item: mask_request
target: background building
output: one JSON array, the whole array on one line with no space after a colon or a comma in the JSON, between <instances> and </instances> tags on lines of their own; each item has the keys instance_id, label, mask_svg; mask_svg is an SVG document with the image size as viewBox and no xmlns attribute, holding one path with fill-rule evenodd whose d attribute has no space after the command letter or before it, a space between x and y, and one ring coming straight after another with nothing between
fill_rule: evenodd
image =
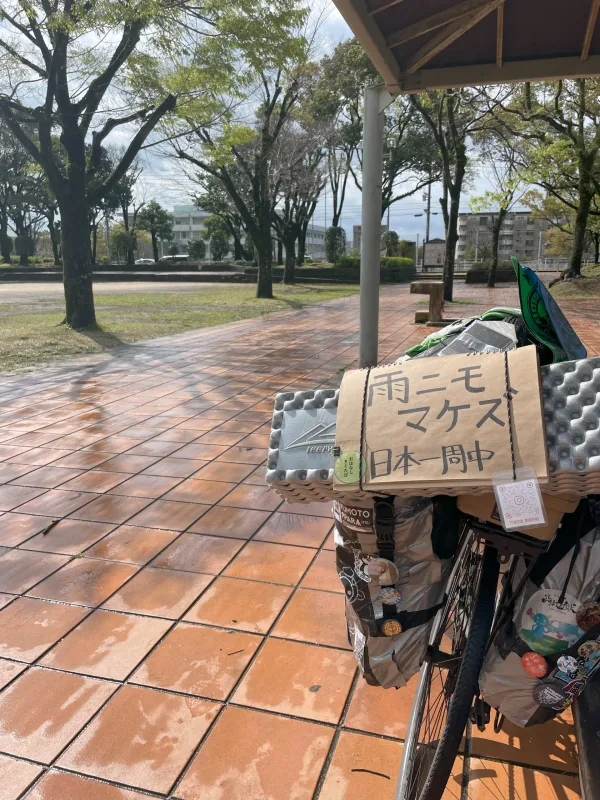
<instances>
[{"instance_id":1,"label":"background building","mask_svg":"<svg viewBox=\"0 0 600 800\"><path fill-rule=\"evenodd\" d=\"M353 249L360 252L361 244L361 225L353 225L353 241L352 245ZM388 228L387 224L381 224L381 233L382 235L387 232Z\"/></svg>"},{"instance_id":2,"label":"background building","mask_svg":"<svg viewBox=\"0 0 600 800\"><path fill-rule=\"evenodd\" d=\"M174 243L178 249L178 253L183 254L188 252L188 243L193 240L200 239L200 234L205 220L212 215L206 212L201 210L196 206L192 204L182 204L178 205L174 205L172 213L174 220L173 229ZM168 251L169 243L163 243L163 248L165 253ZM207 258L210 257L208 241L207 244Z\"/></svg>"},{"instance_id":3,"label":"background building","mask_svg":"<svg viewBox=\"0 0 600 800\"><path fill-rule=\"evenodd\" d=\"M549 221L533 217L529 211L515 211L507 214L500 232L499 247L499 261L507 261L512 255L525 263L544 258L547 245L545 233L550 227ZM458 233L457 256L460 261L489 260L492 250L492 226L495 214L489 212L476 214L459 214L458 223Z\"/></svg>"}]
</instances>

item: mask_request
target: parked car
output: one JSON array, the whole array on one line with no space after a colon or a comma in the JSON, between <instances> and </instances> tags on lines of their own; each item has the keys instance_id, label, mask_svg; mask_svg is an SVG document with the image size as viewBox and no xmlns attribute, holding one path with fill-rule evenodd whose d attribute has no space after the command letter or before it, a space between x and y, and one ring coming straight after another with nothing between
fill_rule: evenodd
<instances>
[{"instance_id":1,"label":"parked car","mask_svg":"<svg viewBox=\"0 0 600 800\"><path fill-rule=\"evenodd\" d=\"M136 266L137 265L151 265L155 263L153 259L147 258L140 258L135 261Z\"/></svg>"},{"instance_id":2,"label":"parked car","mask_svg":"<svg viewBox=\"0 0 600 800\"><path fill-rule=\"evenodd\" d=\"M189 254L178 254L176 255L170 255L164 256L159 259L159 263L174 263L184 261L189 261Z\"/></svg>"}]
</instances>

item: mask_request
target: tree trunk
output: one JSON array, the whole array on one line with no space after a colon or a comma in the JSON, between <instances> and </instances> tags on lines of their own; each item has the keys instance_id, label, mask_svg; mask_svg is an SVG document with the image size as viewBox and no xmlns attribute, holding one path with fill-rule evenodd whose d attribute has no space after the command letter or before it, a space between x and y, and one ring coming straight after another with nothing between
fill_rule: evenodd
<instances>
[{"instance_id":1,"label":"tree trunk","mask_svg":"<svg viewBox=\"0 0 600 800\"><path fill-rule=\"evenodd\" d=\"M273 299L272 278L272 246L269 226L266 232L255 243L255 248L258 270L256 298Z\"/></svg>"},{"instance_id":2,"label":"tree trunk","mask_svg":"<svg viewBox=\"0 0 600 800\"><path fill-rule=\"evenodd\" d=\"M308 220L302 224L299 234L298 239L298 246L297 261L296 259L297 266L301 266L305 263L306 245L306 239L308 224Z\"/></svg>"},{"instance_id":3,"label":"tree trunk","mask_svg":"<svg viewBox=\"0 0 600 800\"><path fill-rule=\"evenodd\" d=\"M4 209L0 209L0 250L3 262L10 264L11 262L11 243L10 238L8 235L8 220Z\"/></svg>"},{"instance_id":4,"label":"tree trunk","mask_svg":"<svg viewBox=\"0 0 600 800\"><path fill-rule=\"evenodd\" d=\"M492 256L487 285L490 288L494 288L495 284L498 262L499 240L500 234L507 210L501 208L497 217L492 226Z\"/></svg>"},{"instance_id":5,"label":"tree trunk","mask_svg":"<svg viewBox=\"0 0 600 800\"><path fill-rule=\"evenodd\" d=\"M66 323L75 329L94 326L96 322L92 278L89 219L84 197L77 197L73 191L69 197L64 197L59 203L61 218L61 234L63 265L63 280L66 304Z\"/></svg>"},{"instance_id":6,"label":"tree trunk","mask_svg":"<svg viewBox=\"0 0 600 800\"><path fill-rule=\"evenodd\" d=\"M446 240L444 271L443 279L444 285L444 300L448 302L452 301L453 297L453 286L455 262L455 255L458 238L458 219L460 192L457 196L451 195L450 199Z\"/></svg>"},{"instance_id":7,"label":"tree trunk","mask_svg":"<svg viewBox=\"0 0 600 800\"><path fill-rule=\"evenodd\" d=\"M579 204L576 215L574 229L573 244L568 269L562 274L561 279L577 278L581 277L581 264L584 250L585 238L590 207L593 195L593 191L591 187L591 173L595 158L579 156L579 179L578 184Z\"/></svg>"},{"instance_id":8,"label":"tree trunk","mask_svg":"<svg viewBox=\"0 0 600 800\"><path fill-rule=\"evenodd\" d=\"M154 262L158 264L159 258L158 247L158 243L156 233L153 229L149 232L151 233L152 246Z\"/></svg>"},{"instance_id":9,"label":"tree trunk","mask_svg":"<svg viewBox=\"0 0 600 800\"><path fill-rule=\"evenodd\" d=\"M594 249L594 259L596 265L600 262L600 233L593 233Z\"/></svg>"},{"instance_id":10,"label":"tree trunk","mask_svg":"<svg viewBox=\"0 0 600 800\"><path fill-rule=\"evenodd\" d=\"M96 265L97 251L97 236L98 226L96 221L92 222L91 241L91 263Z\"/></svg>"},{"instance_id":11,"label":"tree trunk","mask_svg":"<svg viewBox=\"0 0 600 800\"><path fill-rule=\"evenodd\" d=\"M241 241L239 237L235 236L233 237L234 247L234 260L239 261L244 259L244 253Z\"/></svg>"},{"instance_id":12,"label":"tree trunk","mask_svg":"<svg viewBox=\"0 0 600 800\"><path fill-rule=\"evenodd\" d=\"M285 251L285 263L283 281L284 284L293 284L295 280L295 269L296 265L295 246L296 238L293 234L289 234L284 237Z\"/></svg>"},{"instance_id":13,"label":"tree trunk","mask_svg":"<svg viewBox=\"0 0 600 800\"><path fill-rule=\"evenodd\" d=\"M280 236L277 239L277 266L281 266L284 262L283 257L283 240Z\"/></svg>"},{"instance_id":14,"label":"tree trunk","mask_svg":"<svg viewBox=\"0 0 600 800\"><path fill-rule=\"evenodd\" d=\"M24 246L21 247L21 251L19 259L19 266L29 266L29 259L27 249L27 240L24 236L25 241L24 242Z\"/></svg>"}]
</instances>

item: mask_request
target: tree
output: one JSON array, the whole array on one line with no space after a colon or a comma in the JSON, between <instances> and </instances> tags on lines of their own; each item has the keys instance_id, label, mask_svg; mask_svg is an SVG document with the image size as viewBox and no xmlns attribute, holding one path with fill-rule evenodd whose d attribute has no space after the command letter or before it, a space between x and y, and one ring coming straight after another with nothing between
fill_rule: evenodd
<instances>
[{"instance_id":1,"label":"tree","mask_svg":"<svg viewBox=\"0 0 600 800\"><path fill-rule=\"evenodd\" d=\"M201 14L183 2L155 3L148 0L139 3L79 2L72 0L4 0L0 44L4 60L0 90L0 114L15 137L43 169L60 209L64 281L67 323L75 328L93 325L95 320L88 221L88 209L109 192L121 178L161 119L176 106L176 96L168 90L153 102L146 103L144 96L128 93L125 101L125 70L138 64L168 58L183 23L200 25ZM125 136L125 125L136 126L120 162L108 178L91 190L89 184L95 173L100 150L108 135L117 128ZM60 135L59 147L52 134L58 131ZM204 18L211 24L210 12Z\"/></svg>"},{"instance_id":2,"label":"tree","mask_svg":"<svg viewBox=\"0 0 600 800\"><path fill-rule=\"evenodd\" d=\"M389 230L383 233L382 238L382 245L386 251L386 256L390 257L396 255L399 242L398 234L394 231Z\"/></svg>"},{"instance_id":3,"label":"tree","mask_svg":"<svg viewBox=\"0 0 600 800\"><path fill-rule=\"evenodd\" d=\"M194 202L200 209L221 218L233 239L234 247L234 257L235 261L244 259L244 248L242 242L242 237L244 232L243 221L236 207L221 181L213 176L202 173L197 173L195 178L202 188L202 193L195 197ZM244 176L238 173L235 183L239 191L243 190L241 184L246 182ZM235 165L232 165L231 170L235 172Z\"/></svg>"},{"instance_id":4,"label":"tree","mask_svg":"<svg viewBox=\"0 0 600 800\"><path fill-rule=\"evenodd\" d=\"M211 105L212 122L207 122L207 109L186 108L180 112L180 125L173 139L173 146L176 156L222 182L242 219L243 226L253 243L258 266L257 297L272 298L272 249L271 228L276 196L273 185L272 162L275 148L286 122L294 110L302 94L310 90L313 69L309 59L310 45L306 39L304 26L307 13L296 0L278 0L277 4L269 5L261 29L264 39L258 48L254 42L250 48L237 33L228 42L231 48L228 55L231 77L228 93ZM247 124L239 123L241 112L233 113L232 98L247 98L250 93L253 108L247 108ZM236 171L244 174L242 189L236 179Z\"/></svg>"},{"instance_id":5,"label":"tree","mask_svg":"<svg viewBox=\"0 0 600 800\"><path fill-rule=\"evenodd\" d=\"M192 259L201 260L205 259L206 255L206 247L205 242L201 239L196 239L189 242L188 247L188 253Z\"/></svg>"},{"instance_id":6,"label":"tree","mask_svg":"<svg viewBox=\"0 0 600 800\"><path fill-rule=\"evenodd\" d=\"M138 227L149 232L151 237L154 261L158 263L159 255L158 241L171 241L173 237L173 218L159 203L153 200L148 203L139 213L137 221Z\"/></svg>"},{"instance_id":7,"label":"tree","mask_svg":"<svg viewBox=\"0 0 600 800\"><path fill-rule=\"evenodd\" d=\"M230 240L228 227L221 217L215 215L206 219L203 225L203 229L201 233L202 238L209 242L211 261L222 261L224 257L228 254L230 247Z\"/></svg>"},{"instance_id":8,"label":"tree","mask_svg":"<svg viewBox=\"0 0 600 800\"><path fill-rule=\"evenodd\" d=\"M500 235L507 213L522 199L524 192L521 176L519 172L519 155L518 142L501 127L489 126L476 139L480 148L482 162L489 168L489 173L494 185L493 189L470 201L471 210L475 213L490 211L487 226L492 235L491 259L487 284L488 288L494 288L497 270Z\"/></svg>"},{"instance_id":9,"label":"tree","mask_svg":"<svg viewBox=\"0 0 600 800\"><path fill-rule=\"evenodd\" d=\"M448 89L441 91L430 91L420 95L411 95L410 100L414 108L418 110L430 130L438 149L442 167L443 195L440 201L444 217L446 232L446 246L444 268L444 300L452 301L456 244L458 240L458 218L460 199L468 166L467 140L477 130L490 108L480 100L481 93L471 89ZM495 93L486 97L491 98L494 104L498 104L511 91L500 87Z\"/></svg>"},{"instance_id":10,"label":"tree","mask_svg":"<svg viewBox=\"0 0 600 800\"><path fill-rule=\"evenodd\" d=\"M514 132L523 139L524 157L528 167L524 176L563 203L566 215L574 211L572 246L568 267L561 275L561 280L581 277L581 266L590 214L594 216L594 198L600 191L600 79L579 79L540 84L527 84L515 91L510 103L502 104L502 115L505 125L514 127Z\"/></svg>"},{"instance_id":11,"label":"tree","mask_svg":"<svg viewBox=\"0 0 600 800\"><path fill-rule=\"evenodd\" d=\"M339 227L351 168L360 147L362 135L362 107L365 88L378 82L380 77L357 39L347 39L336 46L332 55L323 57L320 66L320 72L308 102L307 113L313 121L320 121L324 126L324 135L327 158L328 181L331 192L333 210L332 227Z\"/></svg>"},{"instance_id":12,"label":"tree","mask_svg":"<svg viewBox=\"0 0 600 800\"><path fill-rule=\"evenodd\" d=\"M113 225L110 231L110 243L112 252L117 255L117 259L120 263L121 258L126 262L127 258L127 254L130 249L135 248L136 243L134 234L126 229L123 223L118 223Z\"/></svg>"},{"instance_id":13,"label":"tree","mask_svg":"<svg viewBox=\"0 0 600 800\"><path fill-rule=\"evenodd\" d=\"M325 236L325 250L326 258L329 262L336 263L344 253L346 248L346 236L345 231L343 228L331 226L327 230Z\"/></svg>"}]
</instances>

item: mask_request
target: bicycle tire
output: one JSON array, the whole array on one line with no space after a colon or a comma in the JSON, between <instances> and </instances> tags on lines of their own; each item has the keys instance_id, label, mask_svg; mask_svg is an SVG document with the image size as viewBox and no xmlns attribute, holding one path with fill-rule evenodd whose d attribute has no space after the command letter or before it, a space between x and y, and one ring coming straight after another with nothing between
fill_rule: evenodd
<instances>
[{"instance_id":1,"label":"bicycle tire","mask_svg":"<svg viewBox=\"0 0 600 800\"><path fill-rule=\"evenodd\" d=\"M409 794L413 785L412 776L400 774L397 789L396 800L440 800L446 788L462 738L476 691L494 614L497 584L500 567L495 549L485 545L481 561L477 592L469 628L448 707L444 726L440 736L425 779L418 795ZM415 769L419 746L418 739L421 729L424 709L429 697L418 688L412 714L418 721L412 735L418 740L412 742L406 741L405 746L412 754L411 769ZM425 663L422 668L422 681L431 681L432 668L430 663ZM447 605L454 600L448 596Z\"/></svg>"}]
</instances>

